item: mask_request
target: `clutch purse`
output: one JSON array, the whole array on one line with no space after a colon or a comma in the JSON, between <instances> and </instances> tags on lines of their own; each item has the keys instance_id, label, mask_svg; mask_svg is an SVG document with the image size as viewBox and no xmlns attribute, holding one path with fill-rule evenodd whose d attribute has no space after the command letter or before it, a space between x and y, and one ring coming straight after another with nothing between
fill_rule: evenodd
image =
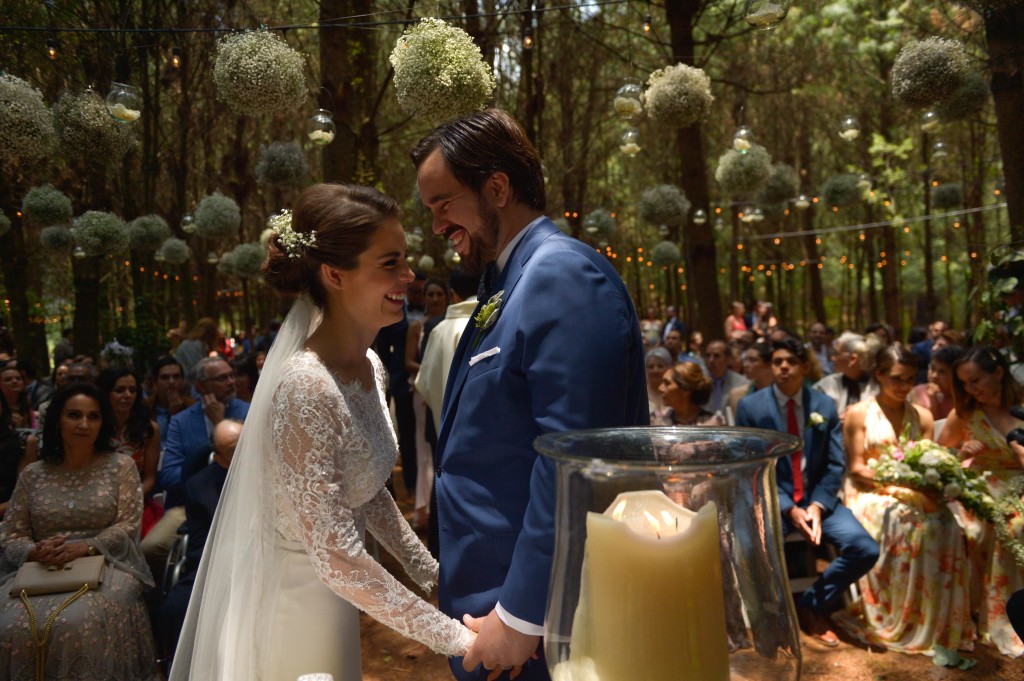
<instances>
[{"instance_id":1,"label":"clutch purse","mask_svg":"<svg viewBox=\"0 0 1024 681\"><path fill-rule=\"evenodd\" d=\"M105 568L105 557L100 555L77 558L60 568L33 561L27 562L20 567L9 591L12 597L19 597L23 590L28 596L77 591L84 585L94 590L102 582Z\"/></svg>"}]
</instances>

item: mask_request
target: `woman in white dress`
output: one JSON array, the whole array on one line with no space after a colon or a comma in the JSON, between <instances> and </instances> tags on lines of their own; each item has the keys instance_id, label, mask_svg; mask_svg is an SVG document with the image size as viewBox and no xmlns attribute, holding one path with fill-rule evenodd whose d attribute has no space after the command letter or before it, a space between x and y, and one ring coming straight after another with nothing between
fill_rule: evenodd
<instances>
[{"instance_id":1,"label":"woman in white dress","mask_svg":"<svg viewBox=\"0 0 1024 681\"><path fill-rule=\"evenodd\" d=\"M265 267L266 281L279 291L300 294L276 339L263 370L204 552L170 679L293 681L302 674L331 673L336 681L361 679L358 614L361 609L386 625L446 656L461 656L469 649L475 634L403 586L366 552L363 540L366 529L401 561L410 577L426 591L436 583L438 566L399 512L385 485L397 457L397 441L384 402L385 370L370 346L380 328L401 320L405 292L414 275L406 263L406 242L394 200L369 187L323 184L308 188L298 197L291 220L280 218Z\"/></svg>"}]
</instances>

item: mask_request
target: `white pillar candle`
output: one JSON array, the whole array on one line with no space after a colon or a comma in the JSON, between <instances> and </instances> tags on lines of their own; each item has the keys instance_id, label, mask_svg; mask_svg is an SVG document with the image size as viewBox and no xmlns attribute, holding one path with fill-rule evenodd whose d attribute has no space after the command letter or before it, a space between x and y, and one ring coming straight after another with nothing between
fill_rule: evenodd
<instances>
[{"instance_id":1,"label":"white pillar candle","mask_svg":"<svg viewBox=\"0 0 1024 681\"><path fill-rule=\"evenodd\" d=\"M730 675L722 578L721 574L717 506L709 501L697 513L678 505L660 491L642 491L620 494L604 514L589 513L579 602L573 621L570 659L555 669L555 678L576 681L728 681Z\"/></svg>"}]
</instances>

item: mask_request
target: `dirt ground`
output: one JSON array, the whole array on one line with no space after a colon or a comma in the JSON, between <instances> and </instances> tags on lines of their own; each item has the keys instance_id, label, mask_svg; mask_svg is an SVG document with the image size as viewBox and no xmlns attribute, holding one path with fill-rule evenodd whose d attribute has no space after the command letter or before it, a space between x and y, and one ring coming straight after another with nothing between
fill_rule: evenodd
<instances>
[{"instance_id":1,"label":"dirt ground","mask_svg":"<svg viewBox=\"0 0 1024 681\"><path fill-rule=\"evenodd\" d=\"M802 654L802 679L808 681L1024 681L1024 659L1014 660L1001 655L994 648L978 645L975 651L965 655L977 659L977 666L966 671L936 667L927 656L868 650L860 644L847 639L834 649L827 649L801 634ZM365 681L451 681L452 676L446 659L434 654L422 645L411 641L362 614L361 626L363 677ZM395 561L382 550L381 559L386 567L407 584L411 584ZM400 500L400 508L411 518L411 505ZM394 477L398 480L399 498L404 498L399 475Z\"/></svg>"}]
</instances>

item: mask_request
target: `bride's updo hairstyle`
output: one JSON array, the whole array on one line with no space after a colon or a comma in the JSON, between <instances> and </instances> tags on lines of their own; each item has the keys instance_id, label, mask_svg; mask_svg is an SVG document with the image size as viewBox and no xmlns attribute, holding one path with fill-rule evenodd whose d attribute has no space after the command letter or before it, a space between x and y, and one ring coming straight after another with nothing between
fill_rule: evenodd
<instances>
[{"instance_id":1,"label":"bride's updo hairstyle","mask_svg":"<svg viewBox=\"0 0 1024 681\"><path fill-rule=\"evenodd\" d=\"M395 200L373 188L357 185L323 183L309 187L300 194L293 207L291 229L299 235L316 234L314 243L308 246L298 240L283 241L279 232L268 241L269 253L264 268L264 277L268 284L282 293L295 294L309 293L314 304L322 310L326 304L326 293L320 279L320 265L325 264L344 270L351 270L357 268L358 258L368 247L371 237L378 227L388 219L398 219L399 207Z\"/></svg>"}]
</instances>

